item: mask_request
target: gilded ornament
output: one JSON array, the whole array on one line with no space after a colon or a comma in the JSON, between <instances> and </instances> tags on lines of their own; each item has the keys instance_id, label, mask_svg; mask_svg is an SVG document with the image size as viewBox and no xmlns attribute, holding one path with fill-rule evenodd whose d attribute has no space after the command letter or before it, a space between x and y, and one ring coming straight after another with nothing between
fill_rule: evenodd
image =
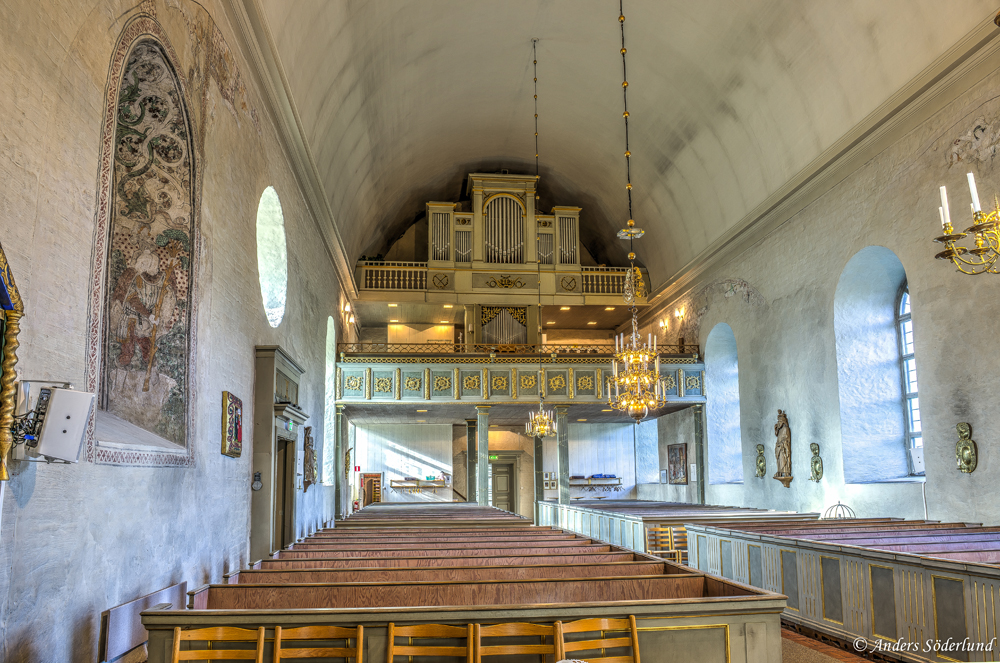
<instances>
[{"instance_id":1,"label":"gilded ornament","mask_svg":"<svg viewBox=\"0 0 1000 663\"><path fill-rule=\"evenodd\" d=\"M438 289L444 289L448 287L449 283L449 276L442 274L435 274L432 279L432 284Z\"/></svg>"},{"instance_id":2,"label":"gilded ornament","mask_svg":"<svg viewBox=\"0 0 1000 663\"><path fill-rule=\"evenodd\" d=\"M819 482L823 476L823 462L820 456L820 447L818 443L810 443L810 449L813 455L810 461L811 474L810 479L812 481Z\"/></svg>"},{"instance_id":3,"label":"gilded ornament","mask_svg":"<svg viewBox=\"0 0 1000 663\"><path fill-rule=\"evenodd\" d=\"M491 383L491 387L493 390L504 391L508 389L508 380L507 376L503 375L493 375Z\"/></svg>"},{"instance_id":4,"label":"gilded ornament","mask_svg":"<svg viewBox=\"0 0 1000 663\"><path fill-rule=\"evenodd\" d=\"M525 374L520 376L520 383L521 389L526 390L534 389L537 383L537 377L533 374Z\"/></svg>"},{"instance_id":5,"label":"gilded ornament","mask_svg":"<svg viewBox=\"0 0 1000 663\"><path fill-rule=\"evenodd\" d=\"M791 439L790 428L787 416L780 408L778 411L777 421L774 426L776 438L775 454L776 458L777 470L773 478L781 482L784 487L788 488L790 483L793 479L791 472Z\"/></svg>"},{"instance_id":6,"label":"gilded ornament","mask_svg":"<svg viewBox=\"0 0 1000 663\"><path fill-rule=\"evenodd\" d=\"M971 438L971 425L963 422L957 424L956 428L959 434L959 439L956 445L956 451L957 469L964 473L971 473L975 471L978 463L978 458L977 445Z\"/></svg>"},{"instance_id":7,"label":"gilded ornament","mask_svg":"<svg viewBox=\"0 0 1000 663\"><path fill-rule=\"evenodd\" d=\"M664 390L669 391L675 389L677 385L675 377L672 375L661 376L661 378Z\"/></svg>"},{"instance_id":8,"label":"gilded ornament","mask_svg":"<svg viewBox=\"0 0 1000 663\"><path fill-rule=\"evenodd\" d=\"M439 375L434 377L434 391L448 391L451 387L451 378L448 376L443 376Z\"/></svg>"},{"instance_id":9,"label":"gilded ornament","mask_svg":"<svg viewBox=\"0 0 1000 663\"><path fill-rule=\"evenodd\" d=\"M518 322L523 325L527 325L527 307L513 307L491 306L482 306L481 324L486 325L502 312L505 311Z\"/></svg>"},{"instance_id":10,"label":"gilded ornament","mask_svg":"<svg viewBox=\"0 0 1000 663\"><path fill-rule=\"evenodd\" d=\"M417 377L406 377L404 381L404 385L406 390L411 391L419 391L421 388L422 382L421 378Z\"/></svg>"},{"instance_id":11,"label":"gilded ornament","mask_svg":"<svg viewBox=\"0 0 1000 663\"><path fill-rule=\"evenodd\" d=\"M756 477L763 478L766 474L766 469L765 446L761 443L756 445L757 456L755 465L756 467Z\"/></svg>"},{"instance_id":12,"label":"gilded ornament","mask_svg":"<svg viewBox=\"0 0 1000 663\"><path fill-rule=\"evenodd\" d=\"M548 379L548 383L550 391L557 391L562 389L566 387L566 381L563 375L556 375Z\"/></svg>"},{"instance_id":13,"label":"gilded ornament","mask_svg":"<svg viewBox=\"0 0 1000 663\"><path fill-rule=\"evenodd\" d=\"M464 378L463 383L463 388L467 390L476 390L480 388L480 377L477 375L469 375Z\"/></svg>"},{"instance_id":14,"label":"gilded ornament","mask_svg":"<svg viewBox=\"0 0 1000 663\"><path fill-rule=\"evenodd\" d=\"M345 388L350 391L361 391L362 387L362 381L360 376L348 376L346 379Z\"/></svg>"},{"instance_id":15,"label":"gilded ornament","mask_svg":"<svg viewBox=\"0 0 1000 663\"><path fill-rule=\"evenodd\" d=\"M577 280L573 277L561 277L560 284L563 290L568 291L575 291L577 286Z\"/></svg>"},{"instance_id":16,"label":"gilded ornament","mask_svg":"<svg viewBox=\"0 0 1000 663\"><path fill-rule=\"evenodd\" d=\"M512 277L508 275L502 275L498 277L491 277L487 282L488 287L495 288L503 288L507 289L516 288L520 289L526 285L520 277Z\"/></svg>"},{"instance_id":17,"label":"gilded ornament","mask_svg":"<svg viewBox=\"0 0 1000 663\"><path fill-rule=\"evenodd\" d=\"M390 393L392 388L392 378L386 378L376 377L374 381L375 392Z\"/></svg>"},{"instance_id":18,"label":"gilded ornament","mask_svg":"<svg viewBox=\"0 0 1000 663\"><path fill-rule=\"evenodd\" d=\"M16 376L14 368L17 362L16 350L20 347L18 337L20 320L23 315L23 304L14 280L13 275L2 248L0 245L0 305L0 313L4 321L3 329L2 360L0 364L0 480L8 480L7 458L13 444L12 427L16 396Z\"/></svg>"},{"instance_id":19,"label":"gilded ornament","mask_svg":"<svg viewBox=\"0 0 1000 663\"><path fill-rule=\"evenodd\" d=\"M689 390L693 390L700 389L700 379L697 375L686 376L685 383L685 389Z\"/></svg>"},{"instance_id":20,"label":"gilded ornament","mask_svg":"<svg viewBox=\"0 0 1000 663\"><path fill-rule=\"evenodd\" d=\"M583 375L578 377L577 382L577 390L592 390L594 387L594 380L592 376L587 375Z\"/></svg>"}]
</instances>

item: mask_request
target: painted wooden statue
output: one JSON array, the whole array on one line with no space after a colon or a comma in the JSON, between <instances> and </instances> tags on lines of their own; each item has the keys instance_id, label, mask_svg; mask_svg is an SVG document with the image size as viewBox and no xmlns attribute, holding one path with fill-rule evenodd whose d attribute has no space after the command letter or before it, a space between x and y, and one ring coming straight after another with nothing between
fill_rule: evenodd
<instances>
[{"instance_id":1,"label":"painted wooden statue","mask_svg":"<svg viewBox=\"0 0 1000 663\"><path fill-rule=\"evenodd\" d=\"M787 415L779 408L778 413L777 421L774 426L776 438L775 453L776 458L777 470L773 477L780 482L787 488L793 479L791 471L791 436Z\"/></svg>"},{"instance_id":2,"label":"painted wooden statue","mask_svg":"<svg viewBox=\"0 0 1000 663\"><path fill-rule=\"evenodd\" d=\"M313 427L305 427L304 438L303 477L303 491L307 491L309 487L317 482L318 469L313 437L311 433Z\"/></svg>"}]
</instances>

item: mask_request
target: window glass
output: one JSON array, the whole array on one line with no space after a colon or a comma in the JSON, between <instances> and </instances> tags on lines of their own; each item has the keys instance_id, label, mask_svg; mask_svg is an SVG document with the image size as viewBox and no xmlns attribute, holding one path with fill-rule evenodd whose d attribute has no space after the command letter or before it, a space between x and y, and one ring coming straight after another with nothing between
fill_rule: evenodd
<instances>
[{"instance_id":1,"label":"window glass","mask_svg":"<svg viewBox=\"0 0 1000 663\"><path fill-rule=\"evenodd\" d=\"M261 195L257 211L256 228L258 269L264 310L271 327L277 327L282 320L285 309L287 289L287 256L285 230L281 205L277 194L273 187L268 186Z\"/></svg>"}]
</instances>

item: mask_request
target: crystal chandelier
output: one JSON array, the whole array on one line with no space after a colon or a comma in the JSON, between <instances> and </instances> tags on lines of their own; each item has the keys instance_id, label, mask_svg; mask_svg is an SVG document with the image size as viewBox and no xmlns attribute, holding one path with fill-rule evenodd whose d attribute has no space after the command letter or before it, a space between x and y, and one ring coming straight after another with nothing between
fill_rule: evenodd
<instances>
[{"instance_id":1,"label":"crystal chandelier","mask_svg":"<svg viewBox=\"0 0 1000 663\"><path fill-rule=\"evenodd\" d=\"M539 397L539 407L537 412L530 412L528 421L525 425L526 434L530 437L541 438L553 436L557 434L557 427L552 411L544 410L544 373L542 367L542 348L541 341L542 329L541 325L542 315L540 276L540 257L536 256L537 260L538 290L538 320L537 339L539 355L539 368L537 382ZM535 144L536 184L539 180L538 145L537 80L537 60L536 47L537 39L532 39L533 48L535 128ZM536 201L539 196L536 189Z\"/></svg>"},{"instance_id":2,"label":"crystal chandelier","mask_svg":"<svg viewBox=\"0 0 1000 663\"><path fill-rule=\"evenodd\" d=\"M967 174L972 202L971 205L973 224L963 232L955 233L952 224L945 185L940 187L941 204L939 214L944 234L933 241L945 244L945 250L935 255L936 259L951 260L962 273L973 275L985 273L999 274L996 262L1000 256L1000 230L997 225L1000 220L1000 203L995 199L995 211L986 213L982 211L973 173ZM956 245L970 234L975 234L974 247L970 248Z\"/></svg>"},{"instance_id":3,"label":"crystal chandelier","mask_svg":"<svg viewBox=\"0 0 1000 663\"><path fill-rule=\"evenodd\" d=\"M626 63L623 4L620 0L621 51L623 70L623 90L625 134L625 151L629 218L625 227L616 234L621 239L628 239L630 267L623 285L623 300L630 306L632 327L629 335L622 334L616 337L613 371L614 394L609 390L609 407L622 411L639 423L647 416L649 411L663 406L663 391L659 376L659 358L656 352L655 338L650 334L646 343L642 343L638 329L636 301L645 295L644 287L639 270L634 265L635 254L632 248L633 241L642 237L645 231L635 227L632 211L632 191L628 126L627 90L628 86ZM654 370L649 370L652 362Z\"/></svg>"}]
</instances>

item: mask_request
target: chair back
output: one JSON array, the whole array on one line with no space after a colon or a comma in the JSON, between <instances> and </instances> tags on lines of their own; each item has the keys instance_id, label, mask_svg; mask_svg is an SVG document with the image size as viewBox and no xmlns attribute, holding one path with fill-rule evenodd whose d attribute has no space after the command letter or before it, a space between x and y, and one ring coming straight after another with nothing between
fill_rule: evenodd
<instances>
[{"instance_id":1,"label":"chair back","mask_svg":"<svg viewBox=\"0 0 1000 663\"><path fill-rule=\"evenodd\" d=\"M561 647L562 637L559 623L549 625L526 623L504 623L492 625L475 624L475 662L480 663L483 657L505 655L519 655L532 654L537 655L540 661L547 661L546 656L551 655L554 663L564 658ZM483 645L483 638L512 637L518 636L539 636L538 644L505 644Z\"/></svg>"},{"instance_id":2,"label":"chair back","mask_svg":"<svg viewBox=\"0 0 1000 663\"><path fill-rule=\"evenodd\" d=\"M171 662L198 660L252 660L258 663L262 663L263 657L265 629L261 627L257 629L248 629L233 627L212 627L196 629L183 629L175 626ZM180 650L183 641L192 642L208 642L208 649ZM254 649L226 649L224 645L237 642L248 643L255 643ZM216 643L223 643L223 648L217 647Z\"/></svg>"},{"instance_id":3,"label":"chair back","mask_svg":"<svg viewBox=\"0 0 1000 663\"><path fill-rule=\"evenodd\" d=\"M473 663L473 625L455 626L436 624L425 624L409 626L398 626L390 622L387 628L387 663L392 663L395 656L417 657L424 656L465 658L466 663ZM465 646L414 643L414 640L443 639L457 639L465 639ZM396 644L396 637L404 637L408 639L407 644Z\"/></svg>"},{"instance_id":4,"label":"chair back","mask_svg":"<svg viewBox=\"0 0 1000 663\"><path fill-rule=\"evenodd\" d=\"M640 663L636 622L634 616L630 615L627 619L592 618L563 623L559 623L562 652L566 658L577 658L572 653L583 651L598 651L600 656L586 655L587 662L616 663ZM578 633L594 633L597 637L575 640L566 640L564 636ZM606 650L631 648L631 655L614 654L609 656ZM608 637L608 632L615 633L616 637Z\"/></svg>"},{"instance_id":5,"label":"chair back","mask_svg":"<svg viewBox=\"0 0 1000 663\"><path fill-rule=\"evenodd\" d=\"M353 659L354 663L363 663L363 626L359 625L355 628L319 625L290 628L275 627L274 650L274 663L279 663L286 658L296 659L309 658L338 658ZM322 643L343 639L345 647L317 646ZM350 639L354 639L354 647L350 646Z\"/></svg>"}]
</instances>

